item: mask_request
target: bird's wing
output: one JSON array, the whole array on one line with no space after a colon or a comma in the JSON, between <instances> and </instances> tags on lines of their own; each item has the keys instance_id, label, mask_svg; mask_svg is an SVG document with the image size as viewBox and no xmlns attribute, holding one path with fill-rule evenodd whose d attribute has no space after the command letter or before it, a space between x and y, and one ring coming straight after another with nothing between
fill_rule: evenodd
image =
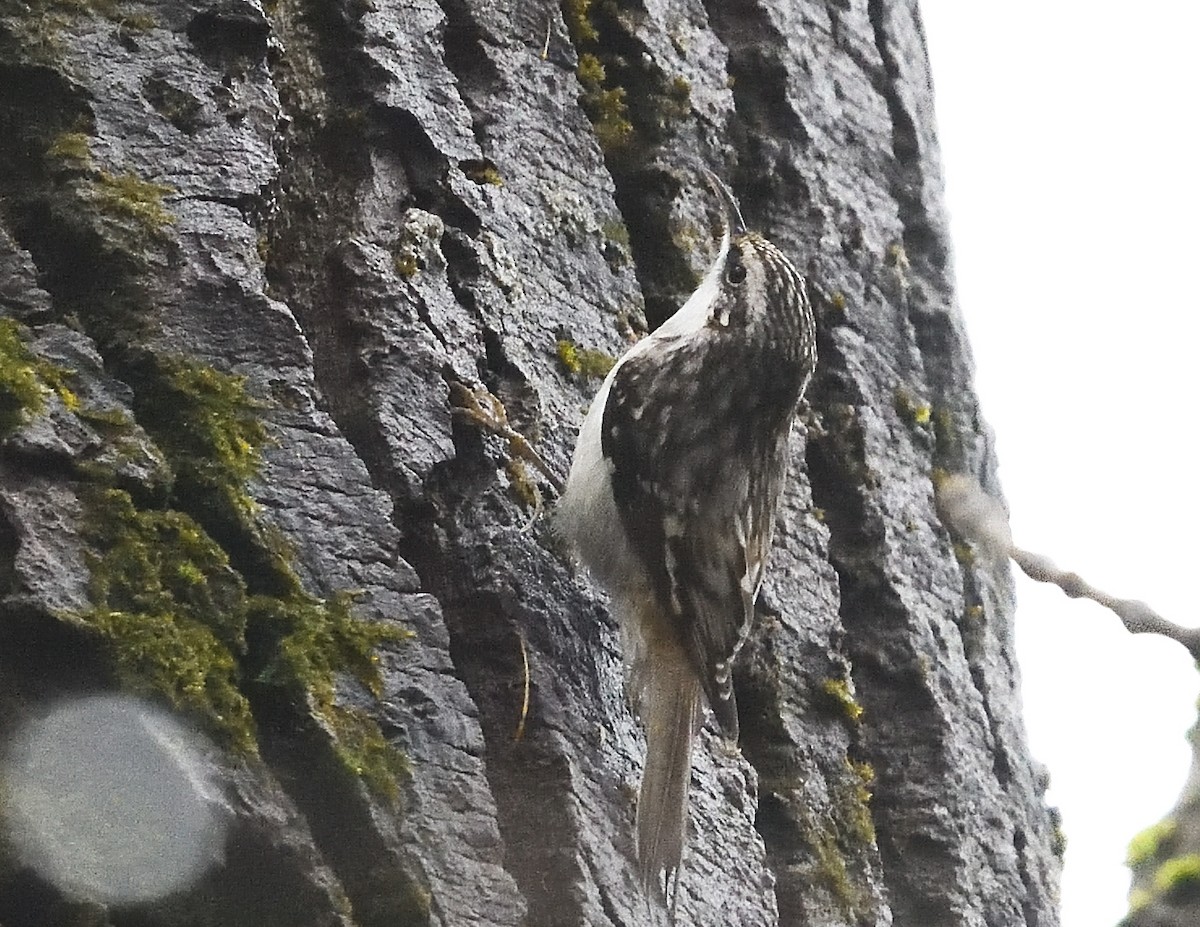
<instances>
[{"instance_id":1,"label":"bird's wing","mask_svg":"<svg viewBox=\"0 0 1200 927\"><path fill-rule=\"evenodd\" d=\"M730 674L732 661L748 632L756 596L770 547L775 507L784 475L785 455L779 448L765 446L771 429L757 428L753 415L741 415L735 405L738 394L729 363L722 363L720 378L703 366L720 360L708 345L703 353L689 350L686 341L675 338L628 358L615 373L602 424L602 453L612 462L614 495L626 532L645 566L660 607L668 613L723 730L733 739L738 735L737 713Z\"/></svg>"}]
</instances>

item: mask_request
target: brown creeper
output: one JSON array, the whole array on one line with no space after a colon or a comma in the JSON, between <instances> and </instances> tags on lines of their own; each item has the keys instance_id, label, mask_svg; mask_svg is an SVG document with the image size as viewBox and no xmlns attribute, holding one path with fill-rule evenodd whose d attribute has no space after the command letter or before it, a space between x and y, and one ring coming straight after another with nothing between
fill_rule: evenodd
<instances>
[{"instance_id":1,"label":"brown creeper","mask_svg":"<svg viewBox=\"0 0 1200 927\"><path fill-rule=\"evenodd\" d=\"M707 703L728 739L737 741L738 718L730 665L746 638L770 549L776 508L787 471L789 435L796 407L816 366L815 322L802 276L774 245L746 228L732 193L710 173L728 217L718 256L697 290L672 317L618 360L595 397L579 434L565 491L558 505L558 525L611 596L620 621L631 702L646 727L647 755L636 813L640 877L647 889L672 884L672 916L685 837L692 745Z\"/></svg>"}]
</instances>

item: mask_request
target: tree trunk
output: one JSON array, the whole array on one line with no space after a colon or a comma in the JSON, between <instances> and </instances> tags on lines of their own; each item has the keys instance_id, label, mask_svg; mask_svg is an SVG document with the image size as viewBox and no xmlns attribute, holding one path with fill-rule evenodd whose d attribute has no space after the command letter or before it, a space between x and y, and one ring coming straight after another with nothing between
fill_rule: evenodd
<instances>
[{"instance_id":1,"label":"tree trunk","mask_svg":"<svg viewBox=\"0 0 1200 927\"><path fill-rule=\"evenodd\" d=\"M915 1L712 0L498 3L493 0L165 0L0 0L0 420L5 439L0 478L0 723L8 735L59 698L119 687L177 710L220 748L203 762L231 816L223 860L189 890L135 908L95 905L57 887L9 842L0 851L0 924L629 925L648 922L633 860L634 799L644 740L623 699L618 635L602 594L562 550L545 517L554 493L507 445L452 416L450 384L485 385L552 466L565 474L576 430L606 362L679 306L714 253L717 208L698 168L707 164L731 182L746 215L805 271L819 318L819 371L795 430L793 465L754 634L735 673L743 736L737 753L706 731L698 745L679 921L707 925L1055 925L1056 833L1020 723L1009 569L949 536L934 511L934 471L968 471L994 491L995 460L971 387L971 363L953 293L929 73Z\"/></svg>"}]
</instances>

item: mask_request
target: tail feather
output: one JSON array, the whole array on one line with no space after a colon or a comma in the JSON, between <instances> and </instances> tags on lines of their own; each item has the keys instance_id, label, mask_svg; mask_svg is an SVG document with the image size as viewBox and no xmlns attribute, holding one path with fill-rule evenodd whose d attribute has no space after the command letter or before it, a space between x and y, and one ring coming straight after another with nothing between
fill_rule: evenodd
<instances>
[{"instance_id":1,"label":"tail feather","mask_svg":"<svg viewBox=\"0 0 1200 927\"><path fill-rule=\"evenodd\" d=\"M660 665L643 677L639 702L647 738L647 752L637 811L637 835L640 876L645 888L664 893L674 877L674 889L670 892L673 912L685 840L693 740L702 718L701 688L698 679L684 663L671 666ZM665 881L659 881L665 871Z\"/></svg>"}]
</instances>

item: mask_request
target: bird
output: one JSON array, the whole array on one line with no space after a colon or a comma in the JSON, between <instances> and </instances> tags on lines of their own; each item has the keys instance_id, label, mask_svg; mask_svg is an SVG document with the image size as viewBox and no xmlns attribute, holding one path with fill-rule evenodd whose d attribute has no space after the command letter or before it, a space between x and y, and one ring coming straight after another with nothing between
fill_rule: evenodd
<instances>
[{"instance_id":1,"label":"bird","mask_svg":"<svg viewBox=\"0 0 1200 927\"><path fill-rule=\"evenodd\" d=\"M643 889L664 901L674 923L687 834L688 795L694 742L709 709L725 738L736 744L740 729L731 666L751 630L755 602L770 552L776 512L787 474L791 425L817 363L815 321L804 278L776 245L746 226L736 197L714 172L703 172L721 203L724 220L718 253L696 290L670 318L630 348L614 363L589 407L577 439L567 480L554 514L557 529L608 594L619 623L628 699L646 731L646 754L636 810L637 869Z\"/></svg>"}]
</instances>

